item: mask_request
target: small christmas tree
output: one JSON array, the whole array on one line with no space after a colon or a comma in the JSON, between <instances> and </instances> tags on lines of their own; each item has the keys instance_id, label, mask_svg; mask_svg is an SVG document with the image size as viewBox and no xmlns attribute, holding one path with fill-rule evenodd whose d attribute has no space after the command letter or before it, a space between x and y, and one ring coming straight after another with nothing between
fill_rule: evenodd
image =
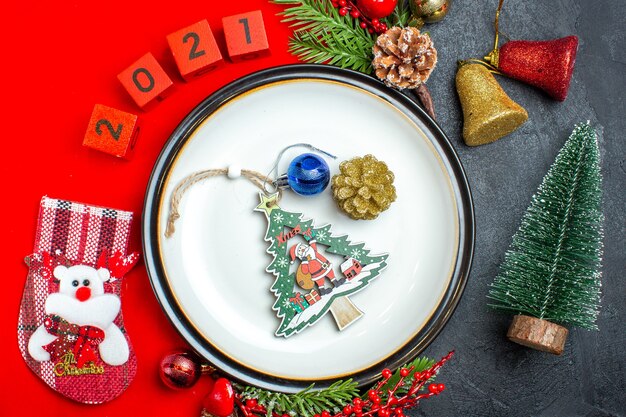
<instances>
[{"instance_id":1,"label":"small christmas tree","mask_svg":"<svg viewBox=\"0 0 626 417\"><path fill-rule=\"evenodd\" d=\"M266 270L277 278L271 288L277 299L272 307L282 321L275 335L287 337L313 324L330 310L341 330L363 315L346 296L361 290L380 274L386 266L387 254L371 255L363 243L352 244L346 235L338 236L332 234L331 225L314 227L312 220L303 218L301 213L287 212L277 205L277 194L268 197L260 193L261 202L255 210L263 212L268 220L268 225L265 240L272 243L266 251L274 257ZM333 255L339 255L341 262L338 268L334 268ZM299 262L295 272L290 272L291 267L295 262Z\"/></svg>"},{"instance_id":2,"label":"small christmas tree","mask_svg":"<svg viewBox=\"0 0 626 417\"><path fill-rule=\"evenodd\" d=\"M568 330L549 321L555 321L597 330L596 319L599 314L603 215L601 209L602 194L598 147L596 133L588 123L580 123L575 129L563 147L535 195L507 252L499 274L491 286L489 296L493 301L492 307L517 313L507 335L513 341L533 348L558 354L562 353Z\"/></svg>"}]
</instances>

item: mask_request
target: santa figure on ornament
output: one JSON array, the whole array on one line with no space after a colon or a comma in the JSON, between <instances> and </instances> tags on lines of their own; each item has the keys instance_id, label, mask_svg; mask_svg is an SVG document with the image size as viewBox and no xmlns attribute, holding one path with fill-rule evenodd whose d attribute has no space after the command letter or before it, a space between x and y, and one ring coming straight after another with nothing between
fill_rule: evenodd
<instances>
[{"instance_id":1,"label":"santa figure on ornament","mask_svg":"<svg viewBox=\"0 0 626 417\"><path fill-rule=\"evenodd\" d=\"M331 262L318 251L316 241L314 238L305 243L298 243L290 248L291 263L294 263L297 257L301 262L296 273L297 280L299 285L306 289L311 289L314 283L318 288L319 294L323 296L332 292L333 289L325 287L325 277L336 287L341 285L347 280L343 277L336 280Z\"/></svg>"}]
</instances>

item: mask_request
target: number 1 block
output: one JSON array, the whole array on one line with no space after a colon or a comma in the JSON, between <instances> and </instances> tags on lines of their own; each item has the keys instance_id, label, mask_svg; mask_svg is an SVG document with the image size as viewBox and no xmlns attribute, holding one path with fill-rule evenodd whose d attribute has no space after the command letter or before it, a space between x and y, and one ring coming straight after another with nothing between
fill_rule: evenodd
<instances>
[{"instance_id":1,"label":"number 1 block","mask_svg":"<svg viewBox=\"0 0 626 417\"><path fill-rule=\"evenodd\" d=\"M133 114L98 104L96 104L92 113L86 133L83 142L83 146L98 150L112 155L118 157L128 159L132 156L132 152L139 132L138 121L138 116Z\"/></svg>"},{"instance_id":2,"label":"number 1 block","mask_svg":"<svg viewBox=\"0 0 626 417\"><path fill-rule=\"evenodd\" d=\"M269 55L270 51L262 15L261 11L250 12L223 18L223 28L229 56L233 62L250 59L254 59L262 56Z\"/></svg>"},{"instance_id":3,"label":"number 1 block","mask_svg":"<svg viewBox=\"0 0 626 417\"><path fill-rule=\"evenodd\" d=\"M224 62L220 51L207 20L203 20L167 36L167 40L181 75L186 82L193 77L197 77L205 74L217 68Z\"/></svg>"},{"instance_id":4,"label":"number 1 block","mask_svg":"<svg viewBox=\"0 0 626 417\"><path fill-rule=\"evenodd\" d=\"M125 70L118 75L119 80L139 107L143 109L148 105L156 101L160 101L170 93L173 88L173 83L160 65L151 53L147 53Z\"/></svg>"}]
</instances>

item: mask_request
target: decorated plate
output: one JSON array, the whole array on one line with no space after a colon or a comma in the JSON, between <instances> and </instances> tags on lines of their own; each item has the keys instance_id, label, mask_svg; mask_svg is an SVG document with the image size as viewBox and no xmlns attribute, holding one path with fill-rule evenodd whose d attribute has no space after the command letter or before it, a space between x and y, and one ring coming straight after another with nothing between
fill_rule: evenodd
<instances>
[{"instance_id":1,"label":"decorated plate","mask_svg":"<svg viewBox=\"0 0 626 417\"><path fill-rule=\"evenodd\" d=\"M470 190L460 162L444 133L411 99L366 75L329 66L294 65L261 71L234 82L205 99L177 127L158 158L147 189L143 222L143 239L147 268L156 296L174 326L196 351L225 373L245 383L283 392L298 391L314 383L323 388L340 379L353 378L363 385L372 382L384 367L398 367L420 353L437 335L451 315L464 289L473 254L474 220ZM175 233L165 236L173 190L183 179L198 171L236 166L268 174L281 151L296 143L308 143L338 157L326 158L332 174L338 173L340 162L369 154L386 163L395 176L396 201L374 220L354 220L340 212L329 188L317 196L304 197L286 189L278 206L265 207L258 188L244 178L212 177L191 186L181 199ZM305 262L310 270L325 268L326 283L318 287L295 283ZM341 325L341 314L324 314L341 300L357 317ZM307 150L295 147L286 150L278 166L279 174L285 172L290 161Z\"/></svg>"}]
</instances>

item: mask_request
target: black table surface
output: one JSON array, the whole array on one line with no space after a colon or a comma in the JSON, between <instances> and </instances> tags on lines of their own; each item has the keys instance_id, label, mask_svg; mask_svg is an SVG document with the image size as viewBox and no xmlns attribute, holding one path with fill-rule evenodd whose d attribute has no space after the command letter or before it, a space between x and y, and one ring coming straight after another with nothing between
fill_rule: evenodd
<instances>
[{"instance_id":1,"label":"black table surface","mask_svg":"<svg viewBox=\"0 0 626 417\"><path fill-rule=\"evenodd\" d=\"M625 253L626 107L623 100L626 89L626 2L604 0L506 1L501 18L501 30L513 40L547 40L572 35L579 36L579 47L573 78L566 102L556 102L539 90L516 81L498 76L499 82L512 99L528 110L529 120L516 132L491 144L473 148L465 146L461 137L462 115L454 83L457 60L484 56L493 45L493 21L497 0L453 1L449 14L442 22L424 27L434 39L441 60L428 83L436 105L439 123L448 134L464 165L473 191L477 227L475 256L467 287L456 312L436 340L423 354L436 358L454 349L456 354L440 373L439 380L448 386L443 394L423 402L409 414L415 416L626 416L626 296ZM531 198L576 123L588 120L596 128L599 135L603 181L603 209L606 217L602 277L602 306L598 321L599 331L588 331L571 327L564 353L558 356L532 350L508 341L505 334L512 316L488 309L486 294Z\"/></svg>"}]
</instances>

